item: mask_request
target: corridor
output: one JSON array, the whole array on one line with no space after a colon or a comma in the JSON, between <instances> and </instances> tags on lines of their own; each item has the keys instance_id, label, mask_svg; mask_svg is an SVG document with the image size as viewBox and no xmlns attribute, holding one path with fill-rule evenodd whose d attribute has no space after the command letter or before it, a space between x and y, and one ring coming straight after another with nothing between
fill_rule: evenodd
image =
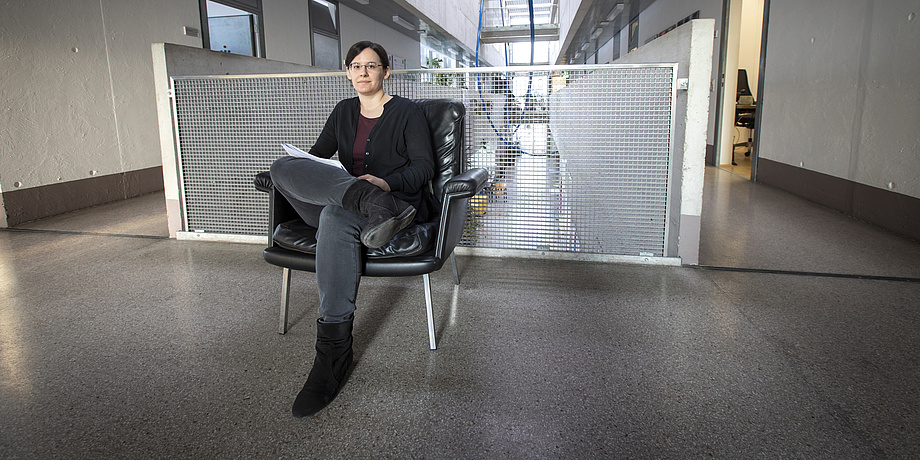
<instances>
[{"instance_id":1,"label":"corridor","mask_svg":"<svg viewBox=\"0 0 920 460\"><path fill-rule=\"evenodd\" d=\"M262 261L260 246L166 239L166 210L159 193L0 230L0 458L700 458L900 458L920 456L920 244L716 168L706 168L700 267L672 267L500 258L458 258L462 284L455 290L449 268L432 276L439 350L428 351L421 278L363 279L355 325L356 362L338 398L314 419L292 419L289 408L312 363L316 293L313 274L295 273L290 332L276 334L281 270Z\"/></svg>"}]
</instances>

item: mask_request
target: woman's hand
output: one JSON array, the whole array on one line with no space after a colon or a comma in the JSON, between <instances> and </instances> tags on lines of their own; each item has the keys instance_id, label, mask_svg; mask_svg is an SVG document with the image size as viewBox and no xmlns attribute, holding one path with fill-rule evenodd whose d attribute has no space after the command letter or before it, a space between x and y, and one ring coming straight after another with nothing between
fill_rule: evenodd
<instances>
[{"instance_id":1,"label":"woman's hand","mask_svg":"<svg viewBox=\"0 0 920 460\"><path fill-rule=\"evenodd\" d=\"M360 180L365 180L377 186L383 190L389 192L390 188L389 184L384 180L372 175L366 174L356 178Z\"/></svg>"}]
</instances>

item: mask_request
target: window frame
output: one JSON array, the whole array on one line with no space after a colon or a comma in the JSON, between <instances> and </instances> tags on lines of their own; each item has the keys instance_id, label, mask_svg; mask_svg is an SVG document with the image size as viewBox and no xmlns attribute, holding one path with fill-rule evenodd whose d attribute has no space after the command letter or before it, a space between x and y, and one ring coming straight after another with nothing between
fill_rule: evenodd
<instances>
[{"instance_id":1,"label":"window frame","mask_svg":"<svg viewBox=\"0 0 920 460\"><path fill-rule=\"evenodd\" d=\"M314 38L315 33L331 39L335 39L337 44L336 48L338 55L337 63L340 70L344 70L344 62L342 54L341 35L341 29L340 14L341 6L337 0L322 0L325 2L335 5L335 14L334 23L336 31L334 35L325 30L315 27L316 22L313 16L313 7L314 0L308 0L308 16L310 27L310 38L311 64L317 67L316 58L316 42Z\"/></svg>"},{"instance_id":2,"label":"window frame","mask_svg":"<svg viewBox=\"0 0 920 460\"><path fill-rule=\"evenodd\" d=\"M213 2L237 9L256 16L257 28L254 39L256 45L255 48L257 54L256 58L266 58L264 24L264 18L262 10L262 0L250 0L251 3L246 3L234 0L210 0ZM201 21L201 31L202 45L203 49L211 49L209 28L208 23L207 0L199 0L199 5Z\"/></svg>"}]
</instances>

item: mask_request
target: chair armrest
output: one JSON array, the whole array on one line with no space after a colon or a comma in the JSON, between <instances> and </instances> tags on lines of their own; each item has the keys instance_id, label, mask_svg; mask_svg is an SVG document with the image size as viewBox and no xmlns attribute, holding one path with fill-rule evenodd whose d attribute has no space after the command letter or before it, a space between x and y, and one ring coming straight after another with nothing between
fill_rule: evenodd
<instances>
[{"instance_id":1,"label":"chair armrest","mask_svg":"<svg viewBox=\"0 0 920 460\"><path fill-rule=\"evenodd\" d=\"M256 189L263 192L270 193L273 191L273 184L269 170L259 173L254 177L253 182Z\"/></svg>"},{"instance_id":2,"label":"chair armrest","mask_svg":"<svg viewBox=\"0 0 920 460\"><path fill-rule=\"evenodd\" d=\"M253 179L254 187L259 191L268 193L269 197L269 204L268 208L269 220L267 232L268 236L269 246L275 246L273 235L277 227L281 224L299 218L299 216L283 195L273 187L273 183L269 172L265 171L257 174Z\"/></svg>"},{"instance_id":3,"label":"chair armrest","mask_svg":"<svg viewBox=\"0 0 920 460\"><path fill-rule=\"evenodd\" d=\"M465 198L471 197L479 193L486 185L489 179L489 171L483 168L474 168L456 176L447 182L443 189L446 196Z\"/></svg>"},{"instance_id":4,"label":"chair armrest","mask_svg":"<svg viewBox=\"0 0 920 460\"><path fill-rule=\"evenodd\" d=\"M487 184L489 177L488 170L481 168L474 168L454 177L445 184L439 227L438 240L435 247L435 257L443 261L446 257L450 255L462 237L464 225L467 217L468 199L481 192Z\"/></svg>"}]
</instances>

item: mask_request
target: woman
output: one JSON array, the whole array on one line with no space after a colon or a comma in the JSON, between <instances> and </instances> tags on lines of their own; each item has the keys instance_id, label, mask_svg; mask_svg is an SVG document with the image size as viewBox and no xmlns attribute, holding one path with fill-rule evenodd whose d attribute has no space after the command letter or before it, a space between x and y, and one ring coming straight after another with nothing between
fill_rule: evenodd
<instances>
[{"instance_id":1,"label":"woman","mask_svg":"<svg viewBox=\"0 0 920 460\"><path fill-rule=\"evenodd\" d=\"M426 220L428 212L425 186L434 176L434 162L427 122L419 107L409 100L383 92L383 81L390 76L388 55L381 45L366 41L353 44L346 55L346 73L357 93L357 97L341 101L335 107L310 153L327 159L338 151L338 158L347 171L304 158L282 157L272 164L271 175L274 186L291 204L306 223L317 228L316 277L320 300L315 359L307 380L294 402L292 412L295 417L306 417L318 412L333 400L352 361L352 330L357 292L362 270L365 246L375 248L383 245L415 219Z\"/></svg>"}]
</instances>

